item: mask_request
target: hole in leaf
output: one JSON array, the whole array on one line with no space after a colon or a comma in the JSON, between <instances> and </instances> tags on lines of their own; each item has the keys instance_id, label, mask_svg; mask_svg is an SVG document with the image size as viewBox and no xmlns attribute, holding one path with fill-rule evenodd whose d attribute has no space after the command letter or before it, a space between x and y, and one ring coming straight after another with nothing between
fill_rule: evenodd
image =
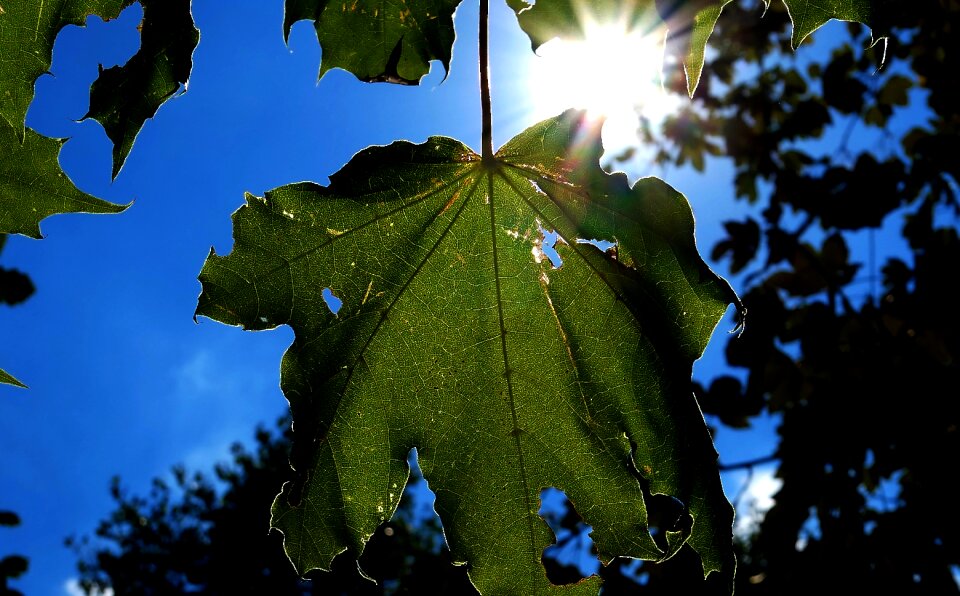
<instances>
[{"instance_id":1,"label":"hole in leaf","mask_svg":"<svg viewBox=\"0 0 960 596\"><path fill-rule=\"evenodd\" d=\"M536 263L542 262L544 256L549 259L554 269L560 268L563 263L562 259L554 247L558 242L563 243L555 230L547 230L537 221L538 229L541 235L540 240L534 243L533 252Z\"/></svg>"},{"instance_id":2,"label":"hole in leaf","mask_svg":"<svg viewBox=\"0 0 960 596\"><path fill-rule=\"evenodd\" d=\"M600 570L600 563L594 543L590 537L591 527L584 522L564 493L556 488L551 487L541 490L539 515L543 518L554 532L556 543L544 549L542 561L549 579L554 585L573 584L588 576L597 574Z\"/></svg>"},{"instance_id":3,"label":"hole in leaf","mask_svg":"<svg viewBox=\"0 0 960 596\"><path fill-rule=\"evenodd\" d=\"M637 444L631 440L631 456L629 468L641 487L648 514L648 525L650 534L659 548L665 552L670 552L672 543L675 547L678 539L689 535L692 529L693 520L684 502L677 498L666 494L652 494L650 479L655 472L649 464L637 464Z\"/></svg>"},{"instance_id":4,"label":"hole in leaf","mask_svg":"<svg viewBox=\"0 0 960 596\"><path fill-rule=\"evenodd\" d=\"M600 239L593 239L577 238L576 241L579 244L589 244L594 246L604 252L617 248L618 242Z\"/></svg>"},{"instance_id":5,"label":"hole in leaf","mask_svg":"<svg viewBox=\"0 0 960 596\"><path fill-rule=\"evenodd\" d=\"M333 294L330 288L324 288L322 291L322 296L325 303L331 312L336 315L342 306L342 300Z\"/></svg>"},{"instance_id":6,"label":"hole in leaf","mask_svg":"<svg viewBox=\"0 0 960 596\"><path fill-rule=\"evenodd\" d=\"M660 494L651 495L646 493L646 488L644 498L647 505L649 529L652 537L659 547L666 552L670 549L667 533L681 532L684 536L689 535L692 528L692 519L683 502L672 496Z\"/></svg>"},{"instance_id":7,"label":"hole in leaf","mask_svg":"<svg viewBox=\"0 0 960 596\"><path fill-rule=\"evenodd\" d=\"M437 552L448 549L444 538L441 520L435 509L436 496L423 475L418 462L418 453L416 448L412 448L408 454L407 461L410 468L410 476L401 498L401 502L391 521L402 519L414 527L425 529L430 536L431 549Z\"/></svg>"}]
</instances>

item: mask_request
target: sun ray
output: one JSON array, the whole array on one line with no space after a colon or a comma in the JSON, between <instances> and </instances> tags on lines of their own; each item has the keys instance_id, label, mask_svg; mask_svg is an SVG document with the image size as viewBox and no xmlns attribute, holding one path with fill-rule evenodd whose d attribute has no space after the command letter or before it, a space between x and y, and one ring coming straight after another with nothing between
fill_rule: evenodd
<instances>
[{"instance_id":1,"label":"sun ray","mask_svg":"<svg viewBox=\"0 0 960 596\"><path fill-rule=\"evenodd\" d=\"M663 89L661 70L666 33L665 29L649 31L629 29L627 25L618 22L602 24L586 20L583 26L584 38L578 41L555 39L543 44L537 51L538 56L532 60L528 79L534 119L542 119L572 107L585 109L592 119L604 119L603 140L607 152L617 152L638 144L637 129L641 115L654 124L661 122L665 116L676 111L682 99Z\"/></svg>"}]
</instances>

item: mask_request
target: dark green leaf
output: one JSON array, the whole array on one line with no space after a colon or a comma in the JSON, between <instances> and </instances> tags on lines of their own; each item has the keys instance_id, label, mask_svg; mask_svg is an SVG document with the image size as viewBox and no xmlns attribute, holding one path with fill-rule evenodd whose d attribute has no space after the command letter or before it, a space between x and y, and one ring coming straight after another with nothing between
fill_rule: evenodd
<instances>
[{"instance_id":1,"label":"dark green leaf","mask_svg":"<svg viewBox=\"0 0 960 596\"><path fill-rule=\"evenodd\" d=\"M692 27L689 34L688 48L682 57L687 80L687 89L689 96L693 95L699 83L704 63L706 45L723 9L732 0L722 0L717 2L708 2L706 6L696 11L692 16Z\"/></svg>"},{"instance_id":2,"label":"dark green leaf","mask_svg":"<svg viewBox=\"0 0 960 596\"><path fill-rule=\"evenodd\" d=\"M12 385L23 388L27 388L27 386L11 375L0 369L0 383Z\"/></svg>"},{"instance_id":3,"label":"dark green leaf","mask_svg":"<svg viewBox=\"0 0 960 596\"><path fill-rule=\"evenodd\" d=\"M590 23L622 23L627 30L646 24L650 29L660 23L656 10L654 0L642 0L636 3L624 3L619 0L602 0L591 3L587 6L571 0L543 0L529 4L521 0L512 0L509 4L516 14L519 24L529 37L534 51L552 38L583 38Z\"/></svg>"},{"instance_id":4,"label":"dark green leaf","mask_svg":"<svg viewBox=\"0 0 960 596\"><path fill-rule=\"evenodd\" d=\"M312 20L322 49L320 77L330 70L340 68L353 74L362 81L416 84L429 72L430 60L440 60L446 72L449 68L454 37L453 14L460 0L420 0L416 2L375 0L345 0L340 2L324 0L285 0L284 37L288 37L293 23L302 20Z\"/></svg>"},{"instance_id":5,"label":"dark green leaf","mask_svg":"<svg viewBox=\"0 0 960 596\"><path fill-rule=\"evenodd\" d=\"M870 26L874 12L874 4L880 4L882 0L783 0L793 24L792 45L795 49L804 41L807 36L832 19L862 23Z\"/></svg>"},{"instance_id":6,"label":"dark green leaf","mask_svg":"<svg viewBox=\"0 0 960 596\"><path fill-rule=\"evenodd\" d=\"M144 15L141 27L141 45L139 50L125 65L102 70L90 90L90 108L85 118L94 118L102 124L113 144L113 178L117 175L131 149L137 135L146 120L153 117L160 106L187 83L192 67L192 54L199 41L199 31L195 28L190 9L190 0L139 0L143 7Z\"/></svg>"},{"instance_id":7,"label":"dark green leaf","mask_svg":"<svg viewBox=\"0 0 960 596\"><path fill-rule=\"evenodd\" d=\"M472 581L485 593L539 594L553 591L539 560L552 535L537 513L541 488L562 488L593 530L593 538L604 562L617 555L663 559L687 540L701 556L704 570L733 576L732 511L722 494L713 447L691 389L691 367L729 303L738 301L729 286L706 267L694 245L692 212L684 197L658 179L642 179L631 189L623 175L608 175L599 168L598 130L584 128L576 112L531 127L502 148L489 164L458 141L434 136L421 146L403 142L359 152L325 187L309 183L290 185L249 200L234 216L234 252L224 257L211 253L200 275L203 287L196 314L253 330L290 324L297 338L283 359L281 383L294 415L295 437L291 463L298 472L274 503L273 525L284 532L286 550L299 571L329 567L334 556L346 549L359 555L367 538L394 512L408 476L406 454L416 446L455 560L469 561ZM648 533L644 488L682 500L694 522L669 529L668 541L658 546ZM556 230L562 266L554 268L543 253L543 229ZM320 292L328 287L343 303L337 315L329 311ZM609 253L580 241L592 238L617 242ZM596 578L566 590L597 593Z\"/></svg>"},{"instance_id":8,"label":"dark green leaf","mask_svg":"<svg viewBox=\"0 0 960 596\"><path fill-rule=\"evenodd\" d=\"M113 176L118 173L144 121L153 115L161 104L178 90L180 84L185 84L191 68L191 56L199 38L190 14L190 0L140 0L145 10L140 51L125 65L103 71L91 89L91 107L87 116L101 121L114 145ZM0 56L6 57L0 63L0 117L13 127L19 140L23 142L25 116L33 97L35 80L50 69L54 41L61 29L68 25L83 26L88 15L96 15L105 20L116 18L122 10L139 0L6 0L0 6Z\"/></svg>"},{"instance_id":9,"label":"dark green leaf","mask_svg":"<svg viewBox=\"0 0 960 596\"><path fill-rule=\"evenodd\" d=\"M70 24L82 26L88 15L94 14L106 20L117 17L122 9L134 0L4 0L0 5L0 62L0 117L13 127L20 141L24 136L24 126L27 110L33 98L35 80L48 71L51 63L54 40L61 29Z\"/></svg>"},{"instance_id":10,"label":"dark green leaf","mask_svg":"<svg viewBox=\"0 0 960 596\"><path fill-rule=\"evenodd\" d=\"M730 0L640 0L636 2L625 2L621 0L601 0L597 2L583 3L572 0L539 0L532 4L521 0L508 0L508 4L515 11L520 25L530 38L534 49L553 38L582 38L585 30L584 25L590 21L604 23L619 22L631 29L660 36L655 31L662 26L668 33L667 54L675 56L683 65L686 76L688 94L692 96L699 83L703 68L706 44L715 27L721 13ZM829 0L823 2L808 0L783 0L794 24L793 44L796 48L808 35L831 19L860 22L875 28L875 36L887 35L886 19L878 15L879 0Z\"/></svg>"},{"instance_id":11,"label":"dark green leaf","mask_svg":"<svg viewBox=\"0 0 960 596\"><path fill-rule=\"evenodd\" d=\"M0 233L21 234L35 238L41 238L39 222L49 215L71 212L102 213L119 213L127 207L110 203L87 194L76 188L60 167L58 160L59 152L65 141L45 137L28 128L22 146L17 140L13 128L0 124Z\"/></svg>"},{"instance_id":12,"label":"dark green leaf","mask_svg":"<svg viewBox=\"0 0 960 596\"><path fill-rule=\"evenodd\" d=\"M692 95L698 84L703 67L705 46L723 8L730 0L699 0L695 2L679 2L647 0L626 3L621 0L604 0L587 5L571 0L541 0L531 5L520 0L508 2L516 13L521 27L529 36L534 50L552 38L582 38L588 23L621 23L629 30L639 29L642 33L663 37L663 30L668 31L670 52L682 61L686 73L688 94Z\"/></svg>"}]
</instances>

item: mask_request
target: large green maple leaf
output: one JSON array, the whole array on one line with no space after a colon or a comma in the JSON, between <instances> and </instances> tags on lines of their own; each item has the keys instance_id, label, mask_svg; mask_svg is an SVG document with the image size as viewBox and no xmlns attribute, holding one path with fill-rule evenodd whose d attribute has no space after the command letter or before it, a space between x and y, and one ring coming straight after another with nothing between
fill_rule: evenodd
<instances>
[{"instance_id":1,"label":"large green maple leaf","mask_svg":"<svg viewBox=\"0 0 960 596\"><path fill-rule=\"evenodd\" d=\"M113 176L117 175L146 119L153 116L161 104L185 84L191 69L192 54L199 40L199 34L193 25L189 0L0 0L0 118L13 128L21 142L25 136L25 117L34 94L34 84L39 77L49 71L55 38L66 25L82 26L91 14L106 20L116 18L123 9L139 1L145 11L141 28L141 47L125 66L103 70L91 89L91 107L87 115L101 122L114 145L113 160Z\"/></svg>"},{"instance_id":2,"label":"large green maple leaf","mask_svg":"<svg viewBox=\"0 0 960 596\"><path fill-rule=\"evenodd\" d=\"M454 38L453 13L461 0L285 0L284 37L288 37L293 23L302 20L312 20L322 49L320 76L335 68L346 70L364 81L415 84L428 73L430 60L439 60L448 72Z\"/></svg>"},{"instance_id":3,"label":"large green maple leaf","mask_svg":"<svg viewBox=\"0 0 960 596\"><path fill-rule=\"evenodd\" d=\"M289 324L297 337L282 361L282 387L293 411L295 435L291 461L298 479L285 485L273 508L273 525L285 534L285 549L299 572L329 567L333 557L348 548L358 555L378 525L392 516L408 476L407 453L417 447L421 469L437 495L436 506L455 560L469 562L471 579L483 593L538 594L554 591L539 560L553 536L538 513L540 491L547 486L563 489L587 523L603 561L619 556L664 559L687 540L701 556L704 570L733 574L732 510L722 494L714 450L690 387L691 367L729 303L738 301L728 284L709 270L695 249L692 212L684 197L656 178L642 179L631 188L622 174L610 175L600 170L597 131L582 124L579 113L570 112L527 129L486 162L459 141L435 136L422 145L400 142L359 152L325 187L310 183L289 185L247 200L234 216L234 249L228 256L210 255L200 275L203 288L196 314L253 330ZM682 500L692 520L658 546L648 532L644 488ZM562 265L555 269L543 254L543 229L557 230ZM599 577L568 588L570 592L597 593ZM327 287L343 302L335 315L321 296ZM617 242L607 253L582 240Z\"/></svg>"}]
</instances>

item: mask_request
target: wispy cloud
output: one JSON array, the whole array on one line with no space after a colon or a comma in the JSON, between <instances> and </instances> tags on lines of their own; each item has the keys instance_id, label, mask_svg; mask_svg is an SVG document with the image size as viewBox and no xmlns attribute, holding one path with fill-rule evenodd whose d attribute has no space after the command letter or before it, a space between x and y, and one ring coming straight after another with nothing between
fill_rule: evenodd
<instances>
[{"instance_id":1,"label":"wispy cloud","mask_svg":"<svg viewBox=\"0 0 960 596\"><path fill-rule=\"evenodd\" d=\"M185 362L177 368L174 372L178 394L187 395L208 394L219 386L214 380L214 368L209 352L202 350L195 353Z\"/></svg>"}]
</instances>

